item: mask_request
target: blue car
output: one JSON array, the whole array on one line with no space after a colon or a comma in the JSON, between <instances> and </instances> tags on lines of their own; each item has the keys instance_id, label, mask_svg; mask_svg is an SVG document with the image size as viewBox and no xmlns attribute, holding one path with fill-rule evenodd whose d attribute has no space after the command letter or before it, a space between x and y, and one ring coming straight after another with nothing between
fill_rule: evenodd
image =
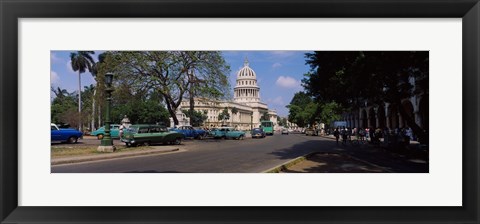
<instances>
[{"instance_id":1,"label":"blue car","mask_svg":"<svg viewBox=\"0 0 480 224\"><path fill-rule=\"evenodd\" d=\"M192 138L199 139L203 139L207 136L207 132L204 130L200 129L196 129L191 126L179 126L179 127L171 129L169 130L174 131L183 134L185 138Z\"/></svg>"},{"instance_id":2,"label":"blue car","mask_svg":"<svg viewBox=\"0 0 480 224\"><path fill-rule=\"evenodd\" d=\"M77 130L73 129L62 129L58 128L58 126L52 123L51 126L51 142L62 142L73 143L77 143L78 139L79 139L83 137L83 133Z\"/></svg>"},{"instance_id":3,"label":"blue car","mask_svg":"<svg viewBox=\"0 0 480 224\"><path fill-rule=\"evenodd\" d=\"M254 128L253 130L252 128L251 134L252 138L264 138L266 137L266 133L264 132L262 128Z\"/></svg>"}]
</instances>

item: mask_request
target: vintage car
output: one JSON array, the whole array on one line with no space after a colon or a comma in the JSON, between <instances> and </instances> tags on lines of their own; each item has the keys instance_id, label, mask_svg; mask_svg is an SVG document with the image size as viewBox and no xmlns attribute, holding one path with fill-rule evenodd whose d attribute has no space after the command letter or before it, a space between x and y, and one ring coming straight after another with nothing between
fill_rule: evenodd
<instances>
[{"instance_id":1,"label":"vintage car","mask_svg":"<svg viewBox=\"0 0 480 224\"><path fill-rule=\"evenodd\" d=\"M213 131L213 137L216 138L220 138L224 139L228 138L241 140L244 139L245 135L245 132L236 130L232 127L221 127Z\"/></svg>"},{"instance_id":2,"label":"vintage car","mask_svg":"<svg viewBox=\"0 0 480 224\"><path fill-rule=\"evenodd\" d=\"M309 135L314 136L318 136L318 131L315 129L311 128L307 128L305 131L305 135L307 136Z\"/></svg>"},{"instance_id":3,"label":"vintage car","mask_svg":"<svg viewBox=\"0 0 480 224\"><path fill-rule=\"evenodd\" d=\"M77 143L78 139L83 137L83 133L77 130L73 129L61 129L55 124L51 123L51 142L62 142L73 143Z\"/></svg>"},{"instance_id":4,"label":"vintage car","mask_svg":"<svg viewBox=\"0 0 480 224\"><path fill-rule=\"evenodd\" d=\"M284 128L281 130L281 134L284 135L284 134L288 135L289 133L288 129Z\"/></svg>"},{"instance_id":5,"label":"vintage car","mask_svg":"<svg viewBox=\"0 0 480 224\"><path fill-rule=\"evenodd\" d=\"M191 126L190 126L184 125L186 126L179 126L169 130L174 131L184 134L185 138L189 138L202 139L206 137L207 136L207 132L204 130L200 129L196 129Z\"/></svg>"},{"instance_id":6,"label":"vintage car","mask_svg":"<svg viewBox=\"0 0 480 224\"><path fill-rule=\"evenodd\" d=\"M215 132L219 129L217 128L213 128L209 130L208 129L207 136L208 137L214 138L215 136Z\"/></svg>"},{"instance_id":7,"label":"vintage car","mask_svg":"<svg viewBox=\"0 0 480 224\"><path fill-rule=\"evenodd\" d=\"M105 126L103 126L90 133L91 136L96 136L100 141L105 135ZM119 136L119 129L120 125L118 124L111 124L110 127L110 134L112 138L118 138Z\"/></svg>"},{"instance_id":8,"label":"vintage car","mask_svg":"<svg viewBox=\"0 0 480 224\"><path fill-rule=\"evenodd\" d=\"M266 133L264 132L262 128L254 128L253 130L252 128L251 134L252 138L264 138L266 137Z\"/></svg>"},{"instance_id":9,"label":"vintage car","mask_svg":"<svg viewBox=\"0 0 480 224\"><path fill-rule=\"evenodd\" d=\"M127 147L141 145L149 145L158 143L163 144L181 144L181 141L184 137L184 135L175 131L168 131L165 127L158 125L141 124L143 125L132 125L124 131L121 141L125 143Z\"/></svg>"}]
</instances>

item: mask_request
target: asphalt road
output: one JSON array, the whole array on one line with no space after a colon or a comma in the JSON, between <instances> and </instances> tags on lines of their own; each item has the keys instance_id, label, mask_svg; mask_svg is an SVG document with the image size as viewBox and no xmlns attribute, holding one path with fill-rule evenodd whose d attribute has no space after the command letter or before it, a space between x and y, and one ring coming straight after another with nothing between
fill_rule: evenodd
<instances>
[{"instance_id":1,"label":"asphalt road","mask_svg":"<svg viewBox=\"0 0 480 224\"><path fill-rule=\"evenodd\" d=\"M183 141L179 152L173 153L127 158L67 165L52 166L52 173L119 173L128 172L151 173L161 172L166 173L172 172L193 173L259 173L284 163L290 160L314 151L327 151L334 150L335 143L330 140L315 136L308 136L297 134L283 135L278 134L262 139L255 139L247 138L243 140L216 140L212 139L202 140L189 140Z\"/></svg>"},{"instance_id":2,"label":"asphalt road","mask_svg":"<svg viewBox=\"0 0 480 224\"><path fill-rule=\"evenodd\" d=\"M350 155L360 160L376 165L390 172L428 172L428 161L415 161L400 155L366 145L361 147L337 145L334 140L316 136L306 136L302 134L294 134L284 135L276 134L263 139L227 140L216 140L212 139L183 141L178 152L118 159L52 166L51 173L259 173L275 167L298 157L314 152L331 152ZM84 144L90 144L86 140ZM99 140L89 140L94 142Z\"/></svg>"}]
</instances>

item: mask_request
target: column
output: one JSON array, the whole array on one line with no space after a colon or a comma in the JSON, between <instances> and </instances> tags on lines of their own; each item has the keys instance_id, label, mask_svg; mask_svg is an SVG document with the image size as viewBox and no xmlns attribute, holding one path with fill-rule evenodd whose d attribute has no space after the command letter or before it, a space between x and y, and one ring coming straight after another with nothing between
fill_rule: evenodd
<instances>
[{"instance_id":1,"label":"column","mask_svg":"<svg viewBox=\"0 0 480 224\"><path fill-rule=\"evenodd\" d=\"M376 116L369 113L367 113L367 127L365 127L363 128L372 127L372 125L371 120L372 116Z\"/></svg>"},{"instance_id":2,"label":"column","mask_svg":"<svg viewBox=\"0 0 480 224\"><path fill-rule=\"evenodd\" d=\"M388 109L389 107L389 103L385 103L385 124L387 128L391 129L390 117L390 113Z\"/></svg>"},{"instance_id":3,"label":"column","mask_svg":"<svg viewBox=\"0 0 480 224\"><path fill-rule=\"evenodd\" d=\"M357 128L361 128L363 122L361 121L363 121L362 112L361 111L363 110L359 109L358 116L358 124Z\"/></svg>"},{"instance_id":4,"label":"column","mask_svg":"<svg viewBox=\"0 0 480 224\"><path fill-rule=\"evenodd\" d=\"M397 115L398 116L398 120L399 122L398 123L400 124L396 125L400 128L404 127L404 122L402 117L399 112Z\"/></svg>"},{"instance_id":5,"label":"column","mask_svg":"<svg viewBox=\"0 0 480 224\"><path fill-rule=\"evenodd\" d=\"M414 115L415 123L420 127L424 129L425 129L427 128L423 127L422 117L419 111L414 111Z\"/></svg>"}]
</instances>

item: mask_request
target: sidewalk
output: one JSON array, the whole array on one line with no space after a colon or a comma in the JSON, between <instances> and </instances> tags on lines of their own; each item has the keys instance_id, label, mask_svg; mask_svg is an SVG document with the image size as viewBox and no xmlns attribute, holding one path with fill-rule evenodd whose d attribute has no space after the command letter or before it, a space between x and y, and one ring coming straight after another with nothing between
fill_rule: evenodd
<instances>
[{"instance_id":1,"label":"sidewalk","mask_svg":"<svg viewBox=\"0 0 480 224\"><path fill-rule=\"evenodd\" d=\"M101 160L121 158L132 157L137 156L157 154L177 151L179 150L179 146L150 146L154 149L142 150L138 150L122 152L104 153L94 155L80 156L75 156L60 158L51 159L51 165L56 165L76 163Z\"/></svg>"},{"instance_id":2,"label":"sidewalk","mask_svg":"<svg viewBox=\"0 0 480 224\"><path fill-rule=\"evenodd\" d=\"M420 143L417 141L410 141L410 143L406 148L400 149L394 149L390 148L384 143L384 139L380 137L380 142L382 142L378 145L374 145L368 144L366 145L375 148L382 149L392 153L395 153L407 156L413 158L418 158L428 160L429 155L428 154L428 150L422 149ZM321 136L319 137L327 138L335 140L335 138L332 134L328 136ZM341 137L339 140L339 146L341 143Z\"/></svg>"},{"instance_id":3,"label":"sidewalk","mask_svg":"<svg viewBox=\"0 0 480 224\"><path fill-rule=\"evenodd\" d=\"M340 143L336 146L342 150L334 152L315 152L297 158L265 172L278 173L346 173L388 173L392 172L397 173L429 173L429 164L428 151L420 149L418 143L411 144L411 147L399 150L393 150L382 144L378 145L365 144L356 146L349 144L344 145ZM334 145L335 136L319 136L321 137L334 140L332 142Z\"/></svg>"}]
</instances>

